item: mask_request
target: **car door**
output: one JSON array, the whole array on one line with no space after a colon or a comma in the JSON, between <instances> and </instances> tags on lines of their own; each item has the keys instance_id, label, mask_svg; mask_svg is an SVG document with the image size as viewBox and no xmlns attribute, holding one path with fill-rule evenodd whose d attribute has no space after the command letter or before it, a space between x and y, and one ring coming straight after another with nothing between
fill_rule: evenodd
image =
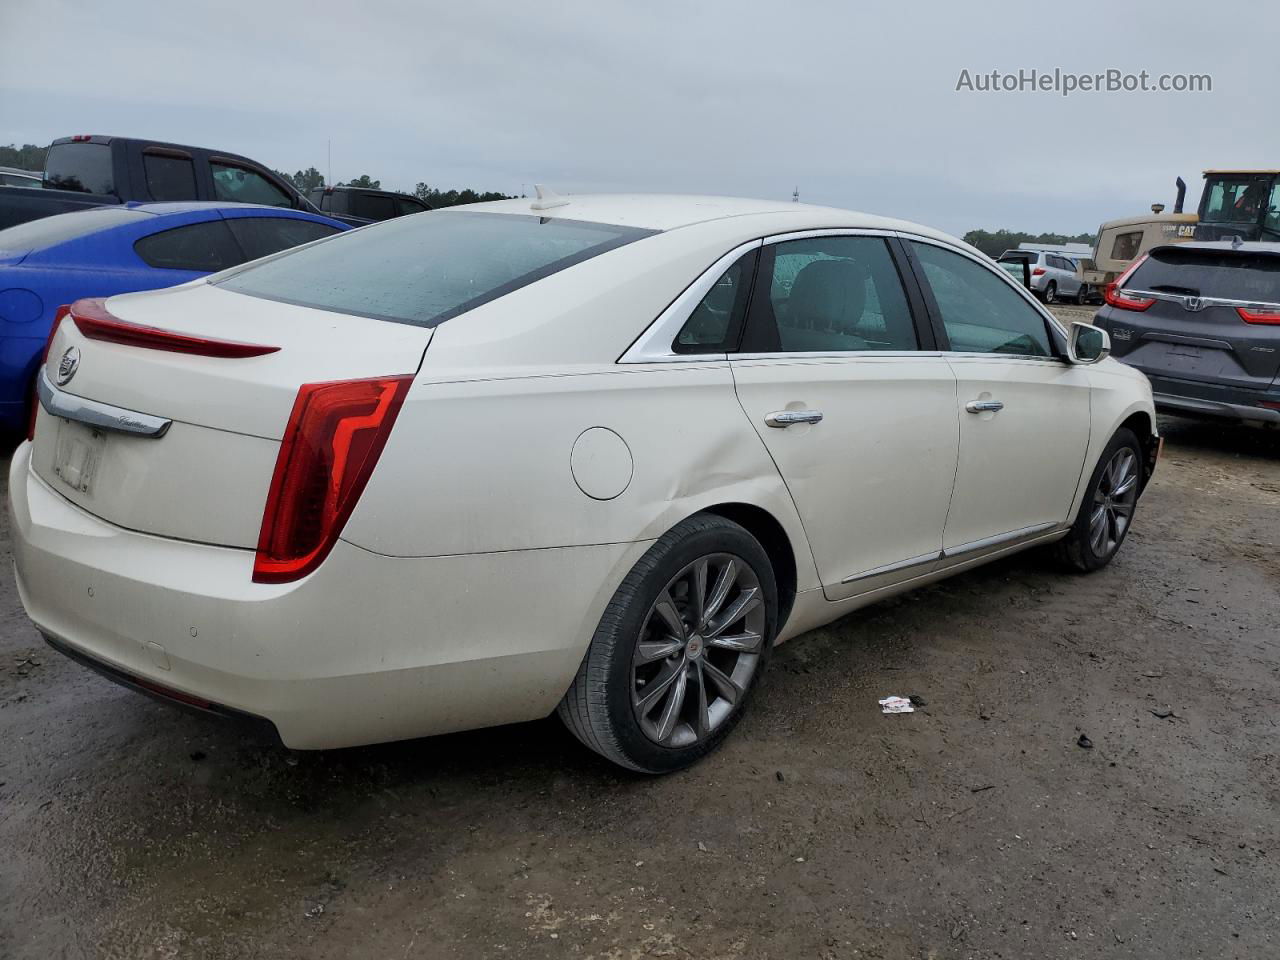
<instances>
[{"instance_id":1,"label":"car door","mask_svg":"<svg viewBox=\"0 0 1280 960\"><path fill-rule=\"evenodd\" d=\"M1051 324L1038 305L993 268L967 252L920 238L907 243L933 319L935 334L956 377L958 390L959 459L943 543L944 561L958 562L1040 536L1065 524L1080 479L1090 431L1090 381L1084 369L1067 363L1063 354L1065 339Z\"/></svg>"},{"instance_id":2,"label":"car door","mask_svg":"<svg viewBox=\"0 0 1280 960\"><path fill-rule=\"evenodd\" d=\"M904 254L893 237L875 233L822 231L768 240L763 244L740 349L729 357L740 405L774 460L798 509L827 598L836 601L928 573L938 562L958 454L955 376L936 348Z\"/></svg>"}]
</instances>

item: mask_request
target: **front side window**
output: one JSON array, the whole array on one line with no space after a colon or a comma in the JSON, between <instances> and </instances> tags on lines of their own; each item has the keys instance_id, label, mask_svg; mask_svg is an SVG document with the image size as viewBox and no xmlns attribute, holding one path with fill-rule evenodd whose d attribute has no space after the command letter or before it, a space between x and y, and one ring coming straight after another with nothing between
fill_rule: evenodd
<instances>
[{"instance_id":1,"label":"front side window","mask_svg":"<svg viewBox=\"0 0 1280 960\"><path fill-rule=\"evenodd\" d=\"M724 353L734 349L746 310L758 251L754 249L741 257L725 271L695 308L678 335L672 348L678 353Z\"/></svg>"},{"instance_id":2,"label":"front side window","mask_svg":"<svg viewBox=\"0 0 1280 960\"><path fill-rule=\"evenodd\" d=\"M426 205L416 200L403 197L396 198L396 203L397 215L409 215L424 212L428 209Z\"/></svg>"},{"instance_id":3,"label":"front side window","mask_svg":"<svg viewBox=\"0 0 1280 960\"><path fill-rule=\"evenodd\" d=\"M655 231L614 225L517 214L435 212L428 216L397 218L339 236L326 243L309 246L249 267L217 282L228 290L325 310L431 327L595 256L650 235Z\"/></svg>"},{"instance_id":4,"label":"front side window","mask_svg":"<svg viewBox=\"0 0 1280 960\"><path fill-rule=\"evenodd\" d=\"M244 261L257 259L340 232L337 227L302 219L271 216L267 217L236 217L227 220L228 227L242 249Z\"/></svg>"},{"instance_id":5,"label":"front side window","mask_svg":"<svg viewBox=\"0 0 1280 960\"><path fill-rule=\"evenodd\" d=\"M1201 220L1205 222L1256 222L1261 208L1266 200L1267 181L1252 177L1238 176L1215 179L1209 182Z\"/></svg>"},{"instance_id":6,"label":"front side window","mask_svg":"<svg viewBox=\"0 0 1280 960\"><path fill-rule=\"evenodd\" d=\"M244 258L225 221L221 219L173 228L135 241L134 250L144 262L153 267L211 273L231 267L243 262Z\"/></svg>"},{"instance_id":7,"label":"front side window","mask_svg":"<svg viewBox=\"0 0 1280 960\"><path fill-rule=\"evenodd\" d=\"M285 192L256 171L244 167L211 160L210 165L214 183L214 192L217 200L285 207L292 207L292 201Z\"/></svg>"},{"instance_id":8,"label":"front side window","mask_svg":"<svg viewBox=\"0 0 1280 960\"><path fill-rule=\"evenodd\" d=\"M950 343L950 350L956 352L991 353L1039 357L1053 356L1045 320L1035 308L997 274L965 256L928 243L912 241L912 245L934 297Z\"/></svg>"},{"instance_id":9,"label":"front side window","mask_svg":"<svg viewBox=\"0 0 1280 960\"><path fill-rule=\"evenodd\" d=\"M153 200L160 201L195 200L197 196L193 161L190 158L164 154L144 153L143 161L148 190Z\"/></svg>"},{"instance_id":10,"label":"front side window","mask_svg":"<svg viewBox=\"0 0 1280 960\"><path fill-rule=\"evenodd\" d=\"M742 352L799 352L912 351L920 348L905 292L884 238L859 236L828 236L769 244L763 249Z\"/></svg>"}]
</instances>

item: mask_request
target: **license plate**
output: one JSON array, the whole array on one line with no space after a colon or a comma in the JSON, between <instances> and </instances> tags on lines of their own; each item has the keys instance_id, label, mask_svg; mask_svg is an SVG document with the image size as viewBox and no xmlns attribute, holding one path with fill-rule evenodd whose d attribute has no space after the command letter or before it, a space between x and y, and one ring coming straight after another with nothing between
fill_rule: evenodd
<instances>
[{"instance_id":1,"label":"license plate","mask_svg":"<svg viewBox=\"0 0 1280 960\"><path fill-rule=\"evenodd\" d=\"M59 425L53 470L56 476L65 484L85 495L91 495L94 477L103 454L107 440L106 433L78 423L62 420Z\"/></svg>"}]
</instances>

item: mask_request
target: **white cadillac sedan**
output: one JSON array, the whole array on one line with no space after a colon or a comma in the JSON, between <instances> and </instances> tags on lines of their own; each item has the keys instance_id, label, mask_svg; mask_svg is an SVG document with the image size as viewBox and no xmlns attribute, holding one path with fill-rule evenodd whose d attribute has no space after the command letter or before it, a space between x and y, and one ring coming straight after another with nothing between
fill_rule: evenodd
<instances>
[{"instance_id":1,"label":"white cadillac sedan","mask_svg":"<svg viewBox=\"0 0 1280 960\"><path fill-rule=\"evenodd\" d=\"M13 455L9 490L18 588L31 619L53 647L135 688L209 711L268 720L288 747L324 749L559 715L584 744L629 769L657 773L684 767L716 747L738 722L775 644L878 600L1032 546L1052 544L1068 567L1087 572L1105 566L1123 542L1159 450L1150 388L1142 375L1108 358L1107 334L1084 323L1067 330L984 255L930 228L828 208L715 198L604 196L539 201L517 200L423 213L331 238L175 289L76 303L51 333L31 440Z\"/></svg>"}]
</instances>

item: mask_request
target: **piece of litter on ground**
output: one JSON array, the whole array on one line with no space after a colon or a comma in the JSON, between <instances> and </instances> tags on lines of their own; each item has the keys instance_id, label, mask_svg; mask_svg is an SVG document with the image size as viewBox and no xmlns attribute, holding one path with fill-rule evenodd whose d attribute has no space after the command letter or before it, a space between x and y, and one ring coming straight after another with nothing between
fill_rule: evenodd
<instances>
[{"instance_id":1,"label":"piece of litter on ground","mask_svg":"<svg viewBox=\"0 0 1280 960\"><path fill-rule=\"evenodd\" d=\"M912 704L909 698L898 696L892 696L878 700L884 714L893 714L914 712L915 708Z\"/></svg>"},{"instance_id":2,"label":"piece of litter on ground","mask_svg":"<svg viewBox=\"0 0 1280 960\"><path fill-rule=\"evenodd\" d=\"M1082 733L1077 742L1078 746L1084 749L1092 749L1093 743L1088 736Z\"/></svg>"},{"instance_id":3,"label":"piece of litter on ground","mask_svg":"<svg viewBox=\"0 0 1280 960\"><path fill-rule=\"evenodd\" d=\"M917 695L910 695L908 699L914 707L921 708L927 706L927 702L924 698Z\"/></svg>"},{"instance_id":4,"label":"piece of litter on ground","mask_svg":"<svg viewBox=\"0 0 1280 960\"><path fill-rule=\"evenodd\" d=\"M697 847L700 852L707 852L707 848L703 842L699 841L697 844Z\"/></svg>"}]
</instances>

